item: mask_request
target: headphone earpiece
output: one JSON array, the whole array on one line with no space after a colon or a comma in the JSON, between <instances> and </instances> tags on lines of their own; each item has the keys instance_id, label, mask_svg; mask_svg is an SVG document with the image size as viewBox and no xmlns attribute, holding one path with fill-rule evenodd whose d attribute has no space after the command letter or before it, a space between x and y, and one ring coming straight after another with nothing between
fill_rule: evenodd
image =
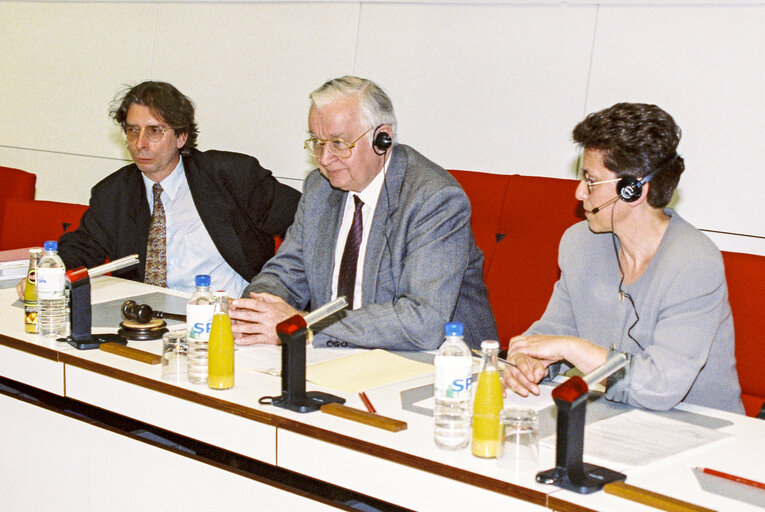
<instances>
[{"instance_id":1,"label":"headphone earpiece","mask_svg":"<svg viewBox=\"0 0 765 512\"><path fill-rule=\"evenodd\" d=\"M639 181L634 177L628 176L620 179L616 186L617 193L620 199L626 202L633 202L639 199L642 195L642 191L644 180Z\"/></svg>"},{"instance_id":2,"label":"headphone earpiece","mask_svg":"<svg viewBox=\"0 0 765 512\"><path fill-rule=\"evenodd\" d=\"M642 195L643 186L654 178L657 174L665 169L680 156L675 152L672 156L663 163L656 169L640 180L631 176L622 177L617 184L617 194L620 199L626 202L633 202L639 199Z\"/></svg>"},{"instance_id":3,"label":"headphone earpiece","mask_svg":"<svg viewBox=\"0 0 765 512\"><path fill-rule=\"evenodd\" d=\"M392 140L391 135L384 131L379 131L382 125L376 128L374 133L372 146L374 150L378 155L382 155L386 153L388 149L392 146Z\"/></svg>"}]
</instances>

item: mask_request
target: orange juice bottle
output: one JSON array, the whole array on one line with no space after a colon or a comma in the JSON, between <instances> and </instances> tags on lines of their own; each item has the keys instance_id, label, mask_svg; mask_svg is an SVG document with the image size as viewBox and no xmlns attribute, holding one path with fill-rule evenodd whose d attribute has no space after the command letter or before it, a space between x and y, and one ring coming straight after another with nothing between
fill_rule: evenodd
<instances>
[{"instance_id":1,"label":"orange juice bottle","mask_svg":"<svg viewBox=\"0 0 765 512\"><path fill-rule=\"evenodd\" d=\"M500 413L503 407L503 400L501 383L497 361L500 344L496 341L483 341L481 345L483 360L481 372L479 376L474 399L472 425L472 436L471 451L474 456L485 458L495 458L500 440L501 427L500 420Z\"/></svg>"},{"instance_id":2,"label":"orange juice bottle","mask_svg":"<svg viewBox=\"0 0 765 512\"><path fill-rule=\"evenodd\" d=\"M208 386L212 389L231 389L234 385L234 341L230 318L228 312L228 298L225 291L216 291L215 296L215 303L212 324L209 336L208 347Z\"/></svg>"}]
</instances>

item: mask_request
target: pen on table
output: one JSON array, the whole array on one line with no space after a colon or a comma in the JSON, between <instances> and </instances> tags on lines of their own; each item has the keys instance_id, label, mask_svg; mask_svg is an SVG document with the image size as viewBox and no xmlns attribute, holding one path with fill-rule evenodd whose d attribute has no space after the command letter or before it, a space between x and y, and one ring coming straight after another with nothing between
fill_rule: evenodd
<instances>
[{"instance_id":1,"label":"pen on table","mask_svg":"<svg viewBox=\"0 0 765 512\"><path fill-rule=\"evenodd\" d=\"M517 365L505 359L501 358L498 357L497 360L505 364L513 367L518 368ZM477 349L472 349L472 352L476 355L480 357L483 355L481 351Z\"/></svg>"},{"instance_id":2,"label":"pen on table","mask_svg":"<svg viewBox=\"0 0 765 512\"><path fill-rule=\"evenodd\" d=\"M367 409L370 413L376 414L376 410L367 396L365 392L364 393L363 391L359 393L359 396Z\"/></svg>"},{"instance_id":3,"label":"pen on table","mask_svg":"<svg viewBox=\"0 0 765 512\"><path fill-rule=\"evenodd\" d=\"M716 470L708 468L702 467L696 467L697 470L710 475L729 480L739 483L747 485L760 489L765 490L765 484L756 481L733 475Z\"/></svg>"}]
</instances>

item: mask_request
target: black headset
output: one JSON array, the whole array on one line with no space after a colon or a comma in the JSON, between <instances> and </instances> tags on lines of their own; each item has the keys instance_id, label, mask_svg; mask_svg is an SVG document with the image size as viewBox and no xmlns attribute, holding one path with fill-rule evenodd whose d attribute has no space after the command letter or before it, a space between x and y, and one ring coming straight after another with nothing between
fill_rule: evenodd
<instances>
[{"instance_id":1,"label":"black headset","mask_svg":"<svg viewBox=\"0 0 765 512\"><path fill-rule=\"evenodd\" d=\"M376 154L380 155L384 155L387 151L392 145L392 139L389 133L381 130L382 124L375 129L373 136L373 141L372 145L374 150Z\"/></svg>"},{"instance_id":2,"label":"black headset","mask_svg":"<svg viewBox=\"0 0 765 512\"><path fill-rule=\"evenodd\" d=\"M676 153L656 169L640 180L632 176L626 176L620 179L616 187L617 194L620 199L626 202L633 202L637 200L642 196L643 186L650 181L660 172L669 166L680 156Z\"/></svg>"},{"instance_id":3,"label":"black headset","mask_svg":"<svg viewBox=\"0 0 765 512\"><path fill-rule=\"evenodd\" d=\"M620 199L626 202L633 202L639 199L642 195L643 185L651 181L660 169L653 171L643 178L639 180L632 176L627 176L620 179L616 187L617 194Z\"/></svg>"}]
</instances>

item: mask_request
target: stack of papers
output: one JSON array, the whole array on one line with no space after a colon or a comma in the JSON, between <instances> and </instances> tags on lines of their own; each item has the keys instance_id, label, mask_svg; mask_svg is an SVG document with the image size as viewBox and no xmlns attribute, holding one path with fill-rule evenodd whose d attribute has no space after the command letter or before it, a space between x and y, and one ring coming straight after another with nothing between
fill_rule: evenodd
<instances>
[{"instance_id":1,"label":"stack of papers","mask_svg":"<svg viewBox=\"0 0 765 512\"><path fill-rule=\"evenodd\" d=\"M641 410L633 410L628 412L588 424L585 428L584 455L584 462L598 462L591 459L596 459L620 469L644 465L661 460L697 447L729 437L728 434L697 425L664 417L659 413L654 413ZM540 444L554 449L557 436L553 435L541 439Z\"/></svg>"}]
</instances>

